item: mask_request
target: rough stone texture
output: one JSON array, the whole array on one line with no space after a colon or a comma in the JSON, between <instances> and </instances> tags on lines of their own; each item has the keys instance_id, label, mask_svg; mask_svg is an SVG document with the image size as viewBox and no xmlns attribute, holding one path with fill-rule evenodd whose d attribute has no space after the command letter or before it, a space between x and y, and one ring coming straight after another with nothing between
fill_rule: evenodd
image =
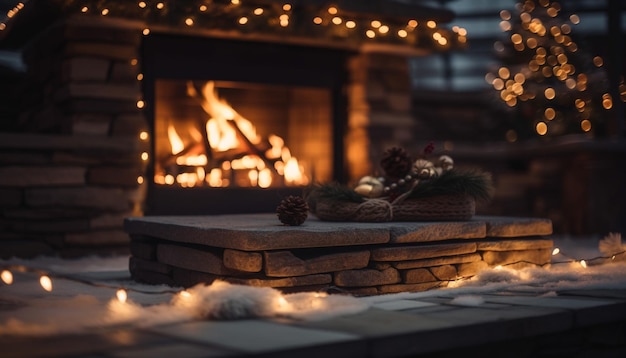
<instances>
[{"instance_id":1,"label":"rough stone texture","mask_svg":"<svg viewBox=\"0 0 626 358\"><path fill-rule=\"evenodd\" d=\"M438 281L435 276L431 272L431 271L425 268L421 268L417 269L413 269L402 272L402 282L412 284L418 283L422 283Z\"/></svg>"},{"instance_id":2,"label":"rough stone texture","mask_svg":"<svg viewBox=\"0 0 626 358\"><path fill-rule=\"evenodd\" d=\"M491 266L502 265L508 265L520 262L525 263L529 263L538 265L542 265L550 262L551 256L551 249L539 249L537 250L504 251L487 251L482 254L484 261Z\"/></svg>"},{"instance_id":3,"label":"rough stone texture","mask_svg":"<svg viewBox=\"0 0 626 358\"><path fill-rule=\"evenodd\" d=\"M552 234L552 222L548 219L526 218L506 217L481 217L477 220L485 220L487 223L487 237L511 237L534 236L548 235Z\"/></svg>"},{"instance_id":4,"label":"rough stone texture","mask_svg":"<svg viewBox=\"0 0 626 358\"><path fill-rule=\"evenodd\" d=\"M450 256L466 254L476 252L476 243L470 243L449 244L431 245L417 245L393 247L388 247L372 250L372 261L395 261L408 260L425 259L443 256Z\"/></svg>"},{"instance_id":5,"label":"rough stone texture","mask_svg":"<svg viewBox=\"0 0 626 358\"><path fill-rule=\"evenodd\" d=\"M391 265L398 269L406 269L428 267L439 266L443 265L456 264L476 262L481 260L480 254L476 253L470 253L472 254L467 254L434 258L430 259L415 260L392 262Z\"/></svg>"},{"instance_id":6,"label":"rough stone texture","mask_svg":"<svg viewBox=\"0 0 626 358\"><path fill-rule=\"evenodd\" d=\"M431 267L430 270L435 277L439 280L442 281L446 281L453 280L457 278L457 270L455 266L449 265L445 265L441 266Z\"/></svg>"},{"instance_id":7,"label":"rough stone texture","mask_svg":"<svg viewBox=\"0 0 626 358\"><path fill-rule=\"evenodd\" d=\"M346 252L340 253L333 253L307 258L302 258L298 257L289 251L272 251L268 252L264 252L265 268L265 274L268 276L278 277L299 276L328 272L333 272L343 270L356 269L365 268L368 264L370 255L369 251Z\"/></svg>"},{"instance_id":8,"label":"rough stone texture","mask_svg":"<svg viewBox=\"0 0 626 358\"><path fill-rule=\"evenodd\" d=\"M486 235L486 224L481 221L471 221L469 222L452 222L430 223L426 222L418 223L408 223L402 227L395 227L391 229L391 234L390 243L407 243L418 242L439 241L451 239L467 239L484 238Z\"/></svg>"},{"instance_id":9,"label":"rough stone texture","mask_svg":"<svg viewBox=\"0 0 626 358\"><path fill-rule=\"evenodd\" d=\"M125 223L126 231L132 234L142 234L169 240L218 247L250 251L304 248L336 246L348 246L387 243L389 239L389 231L374 224L365 224L357 225L350 223L340 224L320 221L313 219L298 227L280 225L274 214L244 214L246 215L202 216L157 216L127 219Z\"/></svg>"},{"instance_id":10,"label":"rough stone texture","mask_svg":"<svg viewBox=\"0 0 626 358\"><path fill-rule=\"evenodd\" d=\"M263 268L263 257L261 253L255 252L247 252L236 250L229 249L225 249L223 254L223 258L224 266L231 269L247 272L260 272Z\"/></svg>"},{"instance_id":11,"label":"rough stone texture","mask_svg":"<svg viewBox=\"0 0 626 358\"><path fill-rule=\"evenodd\" d=\"M337 286L346 287L364 287L400 283L400 274L395 268L389 268L381 271L372 269L350 270L342 271L335 273L334 282Z\"/></svg>"},{"instance_id":12,"label":"rough stone texture","mask_svg":"<svg viewBox=\"0 0 626 358\"><path fill-rule=\"evenodd\" d=\"M135 257L131 257L129 261L129 268L131 272L137 270L146 271L168 275L170 274L172 270L170 266L161 263L143 259Z\"/></svg>"},{"instance_id":13,"label":"rough stone texture","mask_svg":"<svg viewBox=\"0 0 626 358\"><path fill-rule=\"evenodd\" d=\"M419 292L428 290L436 288L446 287L446 283L442 282L434 281L436 282L431 282L408 284L398 284L384 285L377 288L377 294L385 294L407 292Z\"/></svg>"},{"instance_id":14,"label":"rough stone texture","mask_svg":"<svg viewBox=\"0 0 626 358\"><path fill-rule=\"evenodd\" d=\"M99 231L92 231L77 233L68 233L65 237L65 243L71 246L77 245L80 246L92 246L96 247L105 246L128 245L130 241L129 237L121 230L103 230Z\"/></svg>"},{"instance_id":15,"label":"rough stone texture","mask_svg":"<svg viewBox=\"0 0 626 358\"><path fill-rule=\"evenodd\" d=\"M457 265L457 275L464 278L474 276L481 271L488 268L490 266L484 261L475 261L477 262L464 263Z\"/></svg>"},{"instance_id":16,"label":"rough stone texture","mask_svg":"<svg viewBox=\"0 0 626 358\"><path fill-rule=\"evenodd\" d=\"M248 214L207 217L151 217L127 219L125 223L133 239L131 250L135 257L170 267L172 282L186 287L219 279L242 284L289 289L289 293L304 290L328 290L360 295L415 291L447 286L447 282L461 277L467 278L490 266L503 265L541 265L550 261L552 241L538 237L501 239L479 237L471 239L488 221L467 222L399 223L333 223L310 219L301 227L286 227L278 224L274 214ZM401 243L384 241L399 232L426 243ZM332 234L340 240L331 243L326 236ZM150 270L144 265L139 268L141 275ZM464 227L470 231L467 235L457 230ZM368 237L372 232L381 243ZM454 237L450 232L458 232L459 239ZM281 248L291 242L291 248ZM512 248L524 248L524 250L507 250ZM312 240L318 243L318 247L312 245ZM153 279L159 276L151 276L143 279ZM429 241L437 236L439 241ZM237 248L221 248L229 245ZM435 233L430 236L418 234ZM453 229L444 229L449 224Z\"/></svg>"},{"instance_id":17,"label":"rough stone texture","mask_svg":"<svg viewBox=\"0 0 626 358\"><path fill-rule=\"evenodd\" d=\"M6 167L0 167L0 186L15 187L31 187L35 186L39 187L54 186L81 185L85 183L85 168L77 167L40 167L8 166Z\"/></svg>"},{"instance_id":18,"label":"rough stone texture","mask_svg":"<svg viewBox=\"0 0 626 358\"><path fill-rule=\"evenodd\" d=\"M232 283L263 287L272 287L276 288L281 287L288 287L305 286L325 284L330 284L332 281L332 275L328 274L314 274L314 275L280 278L242 278L230 277L225 279Z\"/></svg>"},{"instance_id":19,"label":"rough stone texture","mask_svg":"<svg viewBox=\"0 0 626 358\"><path fill-rule=\"evenodd\" d=\"M128 197L123 191L117 188L78 187L72 188L39 189L35 188L27 189L25 193L25 200L28 205L35 206L67 206L87 208L98 208L102 209L126 212L130 209L130 205Z\"/></svg>"},{"instance_id":20,"label":"rough stone texture","mask_svg":"<svg viewBox=\"0 0 626 358\"><path fill-rule=\"evenodd\" d=\"M482 241L477 243L477 251L513 251L518 250L541 249L547 249L553 247L553 241L545 239L539 239L535 240L509 240L487 241Z\"/></svg>"},{"instance_id":21,"label":"rough stone texture","mask_svg":"<svg viewBox=\"0 0 626 358\"><path fill-rule=\"evenodd\" d=\"M227 275L233 272L226 268L223 264L221 257L211 252L196 249L182 246L163 244L157 245L157 260L162 263L181 268L219 275Z\"/></svg>"}]
</instances>

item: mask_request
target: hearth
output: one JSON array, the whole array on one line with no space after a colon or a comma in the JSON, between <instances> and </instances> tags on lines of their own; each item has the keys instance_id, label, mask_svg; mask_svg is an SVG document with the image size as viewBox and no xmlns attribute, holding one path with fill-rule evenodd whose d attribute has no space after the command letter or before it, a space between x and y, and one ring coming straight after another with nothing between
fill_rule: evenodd
<instances>
[{"instance_id":1,"label":"hearth","mask_svg":"<svg viewBox=\"0 0 626 358\"><path fill-rule=\"evenodd\" d=\"M142 51L143 85L146 106L145 110L152 133L153 153L146 177L149 181L145 214L203 214L257 212L273 211L282 197L288 194L300 194L305 186L312 182L344 181L344 149L343 138L347 121L347 102L344 90L348 78L346 62L351 53L345 50L323 49L293 45L158 34L153 34L144 40Z\"/></svg>"}]
</instances>

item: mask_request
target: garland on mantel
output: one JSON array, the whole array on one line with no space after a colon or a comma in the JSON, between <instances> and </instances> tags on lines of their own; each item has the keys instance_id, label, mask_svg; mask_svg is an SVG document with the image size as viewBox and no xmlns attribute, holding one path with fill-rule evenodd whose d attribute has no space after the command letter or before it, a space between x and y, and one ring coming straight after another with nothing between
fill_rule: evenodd
<instances>
[{"instance_id":1,"label":"garland on mantel","mask_svg":"<svg viewBox=\"0 0 626 358\"><path fill-rule=\"evenodd\" d=\"M493 190L490 174L478 171L463 171L454 169L454 161L448 155L442 155L434 161L428 159L435 146L430 142L417 160L411 159L404 149L395 147L386 151L380 164L385 174L379 177L367 176L360 179L354 188L333 184L324 184L311 187L306 194L308 205L312 213L325 220L383 221L456 220L468 219L474 214L475 202L484 202L491 198Z\"/></svg>"},{"instance_id":2,"label":"garland on mantel","mask_svg":"<svg viewBox=\"0 0 626 358\"><path fill-rule=\"evenodd\" d=\"M386 4L380 1L368 5L378 5L366 12L367 4L357 3L350 7L351 2L347 1L332 2L322 1L285 0L280 2L267 0L149 0L139 1L117 0L48 0L68 14L88 14L106 17L116 17L142 21L146 23L144 34L150 34L150 27L168 27L177 31L184 30L208 30L230 35L252 36L256 37L261 36L278 39L301 39L352 47L367 45L392 45L430 51L444 51L465 46L467 33L466 29L455 26L449 29L438 26L435 18L431 19L410 18L411 14L397 14L402 12L397 10L392 14L385 14L382 10L388 5L408 7L409 5L398 3ZM438 9L429 9L433 13L437 13Z\"/></svg>"}]
</instances>

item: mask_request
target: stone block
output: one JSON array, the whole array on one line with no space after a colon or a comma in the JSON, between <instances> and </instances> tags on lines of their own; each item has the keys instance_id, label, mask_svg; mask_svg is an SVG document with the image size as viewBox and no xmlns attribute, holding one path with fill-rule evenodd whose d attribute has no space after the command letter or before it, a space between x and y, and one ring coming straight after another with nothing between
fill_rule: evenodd
<instances>
[{"instance_id":1,"label":"stone block","mask_svg":"<svg viewBox=\"0 0 626 358\"><path fill-rule=\"evenodd\" d=\"M303 258L296 256L292 251L268 251L264 252L265 268L265 275L273 277L277 277L300 276L321 273L363 268L367 267L369 261L370 251L364 251L329 253Z\"/></svg>"},{"instance_id":2,"label":"stone block","mask_svg":"<svg viewBox=\"0 0 626 358\"><path fill-rule=\"evenodd\" d=\"M109 71L110 61L106 59L94 57L74 57L63 60L61 75L63 81L96 81L105 82L107 79Z\"/></svg>"},{"instance_id":3,"label":"stone block","mask_svg":"<svg viewBox=\"0 0 626 358\"><path fill-rule=\"evenodd\" d=\"M220 278L220 276L208 273L185 269L176 267L172 267L172 272L171 277L173 281L173 286L181 286L187 288L194 286L198 284L211 284L215 280Z\"/></svg>"},{"instance_id":4,"label":"stone block","mask_svg":"<svg viewBox=\"0 0 626 358\"><path fill-rule=\"evenodd\" d=\"M441 282L433 281L435 282L430 282L410 284L401 284L385 285L377 287L377 294L386 294L406 292L421 292L426 291L431 289L445 287L445 283Z\"/></svg>"},{"instance_id":5,"label":"stone block","mask_svg":"<svg viewBox=\"0 0 626 358\"><path fill-rule=\"evenodd\" d=\"M487 241L482 241L477 243L477 251L515 251L520 250L543 249L551 249L553 246L553 240L538 239L536 240L509 240Z\"/></svg>"},{"instance_id":6,"label":"stone block","mask_svg":"<svg viewBox=\"0 0 626 358\"><path fill-rule=\"evenodd\" d=\"M31 219L13 220L13 226L16 231L33 233L36 232L42 233L43 232L56 233L69 232L84 231L89 229L88 219L81 219L61 218L59 219L55 219L35 220Z\"/></svg>"},{"instance_id":7,"label":"stone block","mask_svg":"<svg viewBox=\"0 0 626 358\"><path fill-rule=\"evenodd\" d=\"M163 274L169 276L172 270L170 266L158 262L146 260L140 258L134 257L130 257L129 262L129 268L130 272L137 271L146 271Z\"/></svg>"},{"instance_id":8,"label":"stone block","mask_svg":"<svg viewBox=\"0 0 626 358\"><path fill-rule=\"evenodd\" d=\"M40 256L50 256L55 255L56 251L52 247L41 241L37 240L27 240L22 239L18 240L2 240L1 243L2 250L0 250L0 259L9 259L14 257L27 258L34 258Z\"/></svg>"},{"instance_id":9,"label":"stone block","mask_svg":"<svg viewBox=\"0 0 626 358\"><path fill-rule=\"evenodd\" d=\"M123 223L125 218L132 215L129 213L123 213L119 214L104 214L90 219L90 228L96 228L100 229L105 228L123 228Z\"/></svg>"},{"instance_id":10,"label":"stone block","mask_svg":"<svg viewBox=\"0 0 626 358\"><path fill-rule=\"evenodd\" d=\"M144 173L139 163L138 165L130 167L110 166L102 166L90 168L87 174L87 180L88 184L126 187L138 187L137 178Z\"/></svg>"},{"instance_id":11,"label":"stone block","mask_svg":"<svg viewBox=\"0 0 626 358\"><path fill-rule=\"evenodd\" d=\"M418 269L413 269L402 271L402 282L404 283L413 284L420 283L435 282L439 281L428 269L424 268L420 268Z\"/></svg>"},{"instance_id":12,"label":"stone block","mask_svg":"<svg viewBox=\"0 0 626 358\"><path fill-rule=\"evenodd\" d=\"M34 207L53 206L76 207L99 209L110 210L118 212L128 212L130 208L130 204L127 196L121 189L113 188L78 187L76 188L47 188L43 189L37 188L25 190L25 203Z\"/></svg>"},{"instance_id":13,"label":"stone block","mask_svg":"<svg viewBox=\"0 0 626 358\"><path fill-rule=\"evenodd\" d=\"M124 232L120 230L102 230L100 231L92 231L77 233L68 233L65 237L65 243L69 245L84 246L92 246L96 247L101 246L107 246L128 245L130 241L129 236Z\"/></svg>"},{"instance_id":14,"label":"stone block","mask_svg":"<svg viewBox=\"0 0 626 358\"><path fill-rule=\"evenodd\" d=\"M85 178L86 168L78 167L52 167L46 166L42 167L38 166L36 167L12 166L0 167L0 186L25 187L67 186L68 185L80 185L85 184Z\"/></svg>"},{"instance_id":15,"label":"stone block","mask_svg":"<svg viewBox=\"0 0 626 358\"><path fill-rule=\"evenodd\" d=\"M474 218L474 220L481 220L486 222L487 226L487 237L512 237L535 236L549 235L552 234L552 223L550 219L532 218L500 217L479 216Z\"/></svg>"},{"instance_id":16,"label":"stone block","mask_svg":"<svg viewBox=\"0 0 626 358\"><path fill-rule=\"evenodd\" d=\"M127 218L125 222L126 232L179 242L250 251L328 247L362 245L386 243L389 239L389 230L379 224L359 223L338 223L321 221L311 218L302 225L297 227L280 225L275 214L259 214L196 216L150 216L138 218Z\"/></svg>"},{"instance_id":17,"label":"stone block","mask_svg":"<svg viewBox=\"0 0 626 358\"><path fill-rule=\"evenodd\" d=\"M474 276L483 270L488 268L489 265L484 261L475 261L477 262L463 263L457 265L457 273L458 277L462 277L465 278L469 277Z\"/></svg>"},{"instance_id":18,"label":"stone block","mask_svg":"<svg viewBox=\"0 0 626 358\"><path fill-rule=\"evenodd\" d=\"M393 268L389 268L381 271L373 269L349 270L336 272L334 276L334 282L337 286L344 287L367 287L398 283L401 281L399 272Z\"/></svg>"},{"instance_id":19,"label":"stone block","mask_svg":"<svg viewBox=\"0 0 626 358\"><path fill-rule=\"evenodd\" d=\"M436 241L440 241L454 239L469 239L484 238L486 235L486 226L484 222L475 221L463 222L458 221L456 222L424 222L406 223L405 225L391 228L391 232L390 243L402 243L425 242Z\"/></svg>"},{"instance_id":20,"label":"stone block","mask_svg":"<svg viewBox=\"0 0 626 358\"><path fill-rule=\"evenodd\" d=\"M279 278L251 278L225 277L224 280L236 284L241 284L262 287L271 287L276 288L285 287L308 286L315 285L328 284L332 283L332 274L315 274L313 275Z\"/></svg>"},{"instance_id":21,"label":"stone block","mask_svg":"<svg viewBox=\"0 0 626 358\"><path fill-rule=\"evenodd\" d=\"M476 243L472 242L470 243L458 243L448 244L426 245L406 245L394 247L385 247L372 250L372 261L399 261L408 260L427 259L439 257L467 254L476 252Z\"/></svg>"},{"instance_id":22,"label":"stone block","mask_svg":"<svg viewBox=\"0 0 626 358\"><path fill-rule=\"evenodd\" d=\"M133 256L141 259L155 261L156 257L157 244L155 243L145 242L139 241L134 238L132 238L130 245L130 251Z\"/></svg>"},{"instance_id":23,"label":"stone block","mask_svg":"<svg viewBox=\"0 0 626 358\"><path fill-rule=\"evenodd\" d=\"M455 266L451 265L443 265L441 266L431 267L430 270L433 275L439 280L442 281L446 281L455 280L457 277L457 270Z\"/></svg>"},{"instance_id":24,"label":"stone block","mask_svg":"<svg viewBox=\"0 0 626 358\"><path fill-rule=\"evenodd\" d=\"M64 47L63 52L67 57L80 56L98 57L106 59L123 60L129 61L132 59L137 57L137 47L133 45L116 44L112 44L93 42L68 42Z\"/></svg>"},{"instance_id":25,"label":"stone block","mask_svg":"<svg viewBox=\"0 0 626 358\"><path fill-rule=\"evenodd\" d=\"M105 136L109 134L112 118L112 116L95 114L76 114L71 117L71 133L76 135L97 136Z\"/></svg>"},{"instance_id":26,"label":"stone block","mask_svg":"<svg viewBox=\"0 0 626 358\"><path fill-rule=\"evenodd\" d=\"M457 264L477 262L482 260L480 254L476 253L472 253L470 254L466 254L454 256L439 257L430 259L416 260L404 261L392 262L391 265L398 269L405 269L418 268L429 267L453 264Z\"/></svg>"},{"instance_id":27,"label":"stone block","mask_svg":"<svg viewBox=\"0 0 626 358\"><path fill-rule=\"evenodd\" d=\"M157 244L157 261L166 264L176 267L196 271L218 275L224 275L233 274L233 271L226 268L223 263L221 256L213 252L182 246L166 244Z\"/></svg>"},{"instance_id":28,"label":"stone block","mask_svg":"<svg viewBox=\"0 0 626 358\"><path fill-rule=\"evenodd\" d=\"M263 268L263 257L261 253L255 252L248 252L236 250L229 249L225 249L223 254L223 258L224 266L228 268L240 271L249 272L260 272Z\"/></svg>"},{"instance_id":29,"label":"stone block","mask_svg":"<svg viewBox=\"0 0 626 358\"><path fill-rule=\"evenodd\" d=\"M142 130L147 130L148 126L145 117L139 113L131 115L131 114L117 116L114 121L112 127L111 133L115 136L131 136L136 137Z\"/></svg>"},{"instance_id":30,"label":"stone block","mask_svg":"<svg viewBox=\"0 0 626 358\"><path fill-rule=\"evenodd\" d=\"M168 275L151 271L147 271L136 269L130 271L131 277L134 280L141 283L156 285L160 285L179 286L179 284L173 278ZM194 285L183 286L185 287L189 287Z\"/></svg>"},{"instance_id":31,"label":"stone block","mask_svg":"<svg viewBox=\"0 0 626 358\"><path fill-rule=\"evenodd\" d=\"M127 61L115 61L112 68L110 80L113 82L118 82L133 83L137 81L138 66L132 64Z\"/></svg>"},{"instance_id":32,"label":"stone block","mask_svg":"<svg viewBox=\"0 0 626 358\"><path fill-rule=\"evenodd\" d=\"M487 251L482 253L483 259L485 262L491 266L514 264L520 262L529 263L539 265L550 263L552 254L550 249L539 249L535 250L507 251Z\"/></svg>"},{"instance_id":33,"label":"stone block","mask_svg":"<svg viewBox=\"0 0 626 358\"><path fill-rule=\"evenodd\" d=\"M135 84L122 84L100 83L70 83L57 90L54 96L55 100L60 101L64 101L70 99L82 99L86 98L91 99L120 100L129 101L136 101L141 97L139 87Z\"/></svg>"}]
</instances>

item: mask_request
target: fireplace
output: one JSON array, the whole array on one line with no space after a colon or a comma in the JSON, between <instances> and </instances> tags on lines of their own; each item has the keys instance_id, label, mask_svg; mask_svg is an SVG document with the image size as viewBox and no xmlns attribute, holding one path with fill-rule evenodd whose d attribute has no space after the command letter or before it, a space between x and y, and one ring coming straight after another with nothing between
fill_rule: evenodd
<instances>
[{"instance_id":1,"label":"fireplace","mask_svg":"<svg viewBox=\"0 0 626 358\"><path fill-rule=\"evenodd\" d=\"M153 150L146 178L149 182L145 210L146 214L205 214L273 211L282 197L288 194L301 194L305 186L313 182L344 181L344 148L343 139L347 122L347 102L345 93L348 51L271 43L239 41L152 33L142 44L143 91Z\"/></svg>"},{"instance_id":2,"label":"fireplace","mask_svg":"<svg viewBox=\"0 0 626 358\"><path fill-rule=\"evenodd\" d=\"M308 183L333 181L348 183L371 173L380 153L392 145L414 148L415 122L411 113L411 89L407 58L447 49L466 40L461 34L438 27L435 22L450 22L451 12L386 1L384 7L368 2L343 2L341 8L313 1L282 7L270 1L256 20L269 20L263 28L242 27L238 13L258 10L251 1L239 7L230 2L212 2L213 6L231 10L232 19L193 7L163 9L126 2L109 0L88 6L46 1L55 11L39 5L25 6L0 35L0 45L19 47L28 71L22 86L24 93L8 132L0 133L0 220L3 257L48 254L72 255L127 251L129 239L123 228L124 217L164 214L218 214L274 211L279 201L288 194L301 194ZM226 102L244 121L237 122L235 116L220 119L240 144L237 148L214 149L205 128L212 116L203 107L212 86L215 97ZM302 180L284 176L286 168L296 167ZM256 156L257 162L236 170L235 165ZM274 22L288 12L293 22ZM192 11L196 21L187 21L184 11ZM254 126L256 137L247 132L247 122ZM450 41L434 41L434 32ZM174 150L172 137L183 143Z\"/></svg>"}]
</instances>

